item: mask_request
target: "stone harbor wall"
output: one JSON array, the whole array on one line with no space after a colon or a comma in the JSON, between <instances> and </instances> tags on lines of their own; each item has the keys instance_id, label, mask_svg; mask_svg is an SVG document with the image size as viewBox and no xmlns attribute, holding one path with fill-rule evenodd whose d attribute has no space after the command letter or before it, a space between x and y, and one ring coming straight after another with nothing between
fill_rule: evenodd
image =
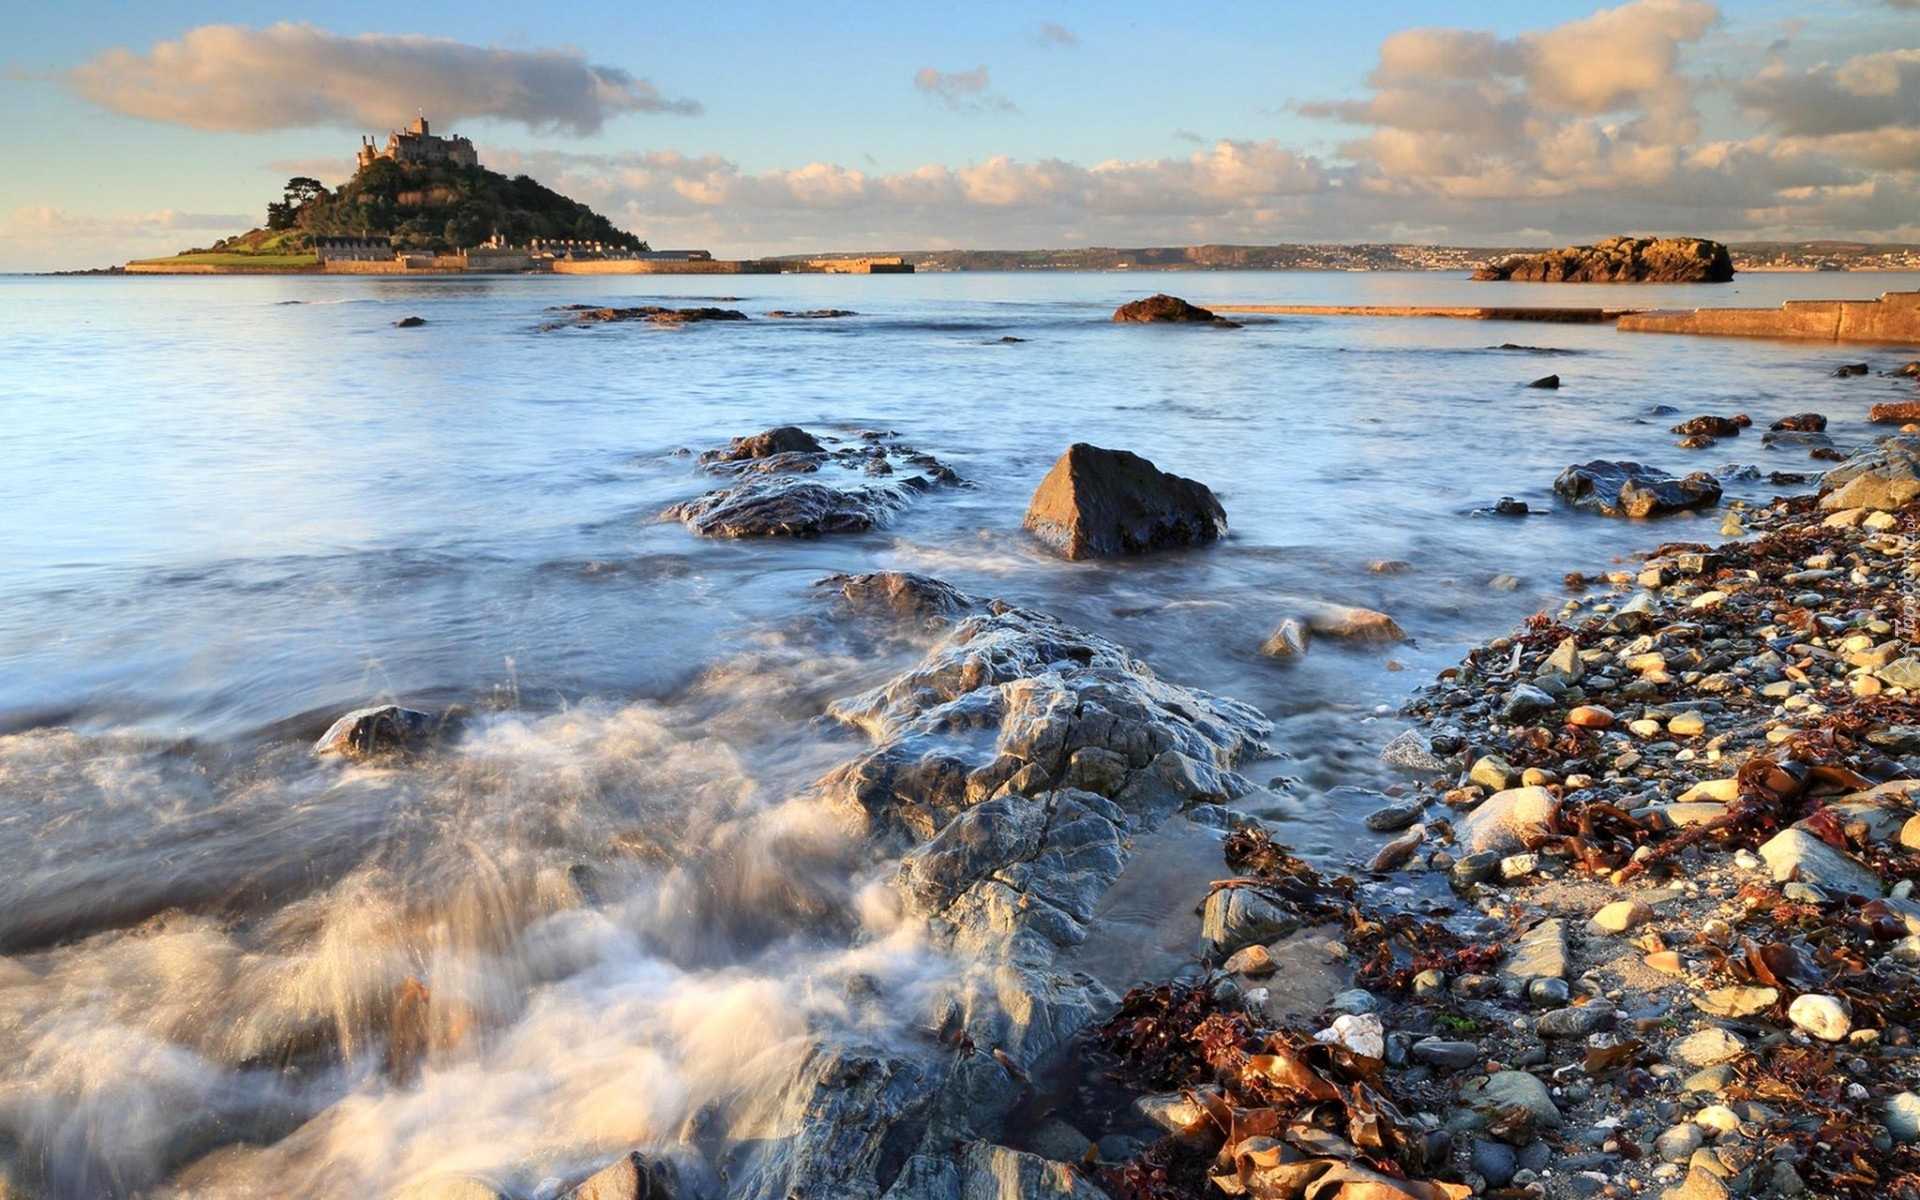
<instances>
[{"instance_id":1,"label":"stone harbor wall","mask_svg":"<svg viewBox=\"0 0 1920 1200\"><path fill-rule=\"evenodd\" d=\"M1664 310L1623 315L1618 326L1622 331L1804 339L1845 342L1874 342L1920 344L1920 292L1886 293L1879 300L1789 301L1777 309L1711 308L1688 311Z\"/></svg>"}]
</instances>

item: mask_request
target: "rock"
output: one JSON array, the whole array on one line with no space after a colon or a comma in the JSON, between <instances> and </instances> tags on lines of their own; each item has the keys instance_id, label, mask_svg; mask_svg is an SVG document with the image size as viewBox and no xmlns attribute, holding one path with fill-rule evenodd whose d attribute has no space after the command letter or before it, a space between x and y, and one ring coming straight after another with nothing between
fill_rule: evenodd
<instances>
[{"instance_id":1,"label":"rock","mask_svg":"<svg viewBox=\"0 0 1920 1200\"><path fill-rule=\"evenodd\" d=\"M1523 724L1552 711L1556 705L1555 698L1538 688L1527 684L1515 684L1508 690L1499 712L1500 720L1508 724Z\"/></svg>"},{"instance_id":2,"label":"rock","mask_svg":"<svg viewBox=\"0 0 1920 1200\"><path fill-rule=\"evenodd\" d=\"M1851 1030L1851 1019L1842 1003L1836 997L1809 993L1798 996L1789 1007L1788 1018L1797 1026L1820 1040L1834 1042L1843 1040Z\"/></svg>"},{"instance_id":3,"label":"rock","mask_svg":"<svg viewBox=\"0 0 1920 1200\"><path fill-rule=\"evenodd\" d=\"M1395 620L1385 614L1367 608L1334 606L1317 610L1306 620L1313 634L1338 640L1366 643L1389 643L1409 640Z\"/></svg>"},{"instance_id":4,"label":"rock","mask_svg":"<svg viewBox=\"0 0 1920 1200\"><path fill-rule=\"evenodd\" d=\"M1389 767L1414 774L1435 775L1447 772L1450 768L1447 762L1433 753L1426 739L1414 730L1407 730L1395 736L1381 749L1381 761Z\"/></svg>"},{"instance_id":5,"label":"rock","mask_svg":"<svg viewBox=\"0 0 1920 1200\"><path fill-rule=\"evenodd\" d=\"M424 318L409 315L393 322L395 328L416 328L425 326L427 322Z\"/></svg>"},{"instance_id":6,"label":"rock","mask_svg":"<svg viewBox=\"0 0 1920 1200\"><path fill-rule=\"evenodd\" d=\"M313 749L315 754L340 754L347 757L362 758L381 753L406 749L431 735L439 725L438 719L432 714L395 705L385 705L352 711L336 720L316 743Z\"/></svg>"},{"instance_id":7,"label":"rock","mask_svg":"<svg viewBox=\"0 0 1920 1200\"><path fill-rule=\"evenodd\" d=\"M1890 1097L1885 1101L1882 1112L1883 1120L1890 1135L1897 1141L1905 1143L1920 1142L1920 1096L1910 1090Z\"/></svg>"},{"instance_id":8,"label":"rock","mask_svg":"<svg viewBox=\"0 0 1920 1200\"><path fill-rule=\"evenodd\" d=\"M1823 432L1827 426L1827 419L1823 414L1807 412L1793 415L1775 421L1768 427L1771 432Z\"/></svg>"},{"instance_id":9,"label":"rock","mask_svg":"<svg viewBox=\"0 0 1920 1200\"><path fill-rule=\"evenodd\" d=\"M1088 1152L1094 1149L1094 1143L1076 1128L1054 1115L1042 1121L1026 1142L1034 1153L1053 1161L1068 1163L1079 1163L1084 1161ZM1143 1097L1135 1106L1144 1112L1143 1104L1155 1097ZM1175 1096L1182 1103L1191 1103L1182 1096Z\"/></svg>"},{"instance_id":10,"label":"rock","mask_svg":"<svg viewBox=\"0 0 1920 1200\"><path fill-rule=\"evenodd\" d=\"M1595 930L1604 934L1617 934L1633 929L1652 919L1654 914L1650 906L1640 900L1622 900L1604 906L1595 913L1591 923Z\"/></svg>"},{"instance_id":11,"label":"rock","mask_svg":"<svg viewBox=\"0 0 1920 1200\"><path fill-rule=\"evenodd\" d=\"M1502 790L1459 819L1455 828L1456 841L1468 854L1492 851L1504 854L1519 852L1538 844L1553 834L1560 801L1543 786Z\"/></svg>"},{"instance_id":12,"label":"rock","mask_svg":"<svg viewBox=\"0 0 1920 1200\"><path fill-rule=\"evenodd\" d=\"M1530 853L1505 856L1500 863L1500 876L1505 881L1511 882L1529 877L1538 872L1540 856Z\"/></svg>"},{"instance_id":13,"label":"rock","mask_svg":"<svg viewBox=\"0 0 1920 1200\"><path fill-rule=\"evenodd\" d=\"M1731 1062L1724 1062L1699 1070L1682 1082L1683 1089L1691 1093L1710 1095L1720 1095L1733 1081L1738 1074Z\"/></svg>"},{"instance_id":14,"label":"rock","mask_svg":"<svg viewBox=\"0 0 1920 1200\"><path fill-rule=\"evenodd\" d=\"M1221 968L1225 973L1243 975L1253 978L1263 978L1273 974L1277 969L1278 965L1265 945L1255 944L1236 951L1226 959Z\"/></svg>"},{"instance_id":15,"label":"rock","mask_svg":"<svg viewBox=\"0 0 1920 1200\"><path fill-rule=\"evenodd\" d=\"M1640 238L1619 236L1590 245L1572 246L1512 259L1477 270L1472 279L1484 281L1718 283L1732 281L1735 272L1726 246L1716 241L1692 237Z\"/></svg>"},{"instance_id":16,"label":"rock","mask_svg":"<svg viewBox=\"0 0 1920 1200\"><path fill-rule=\"evenodd\" d=\"M1536 379L1527 385L1531 388L1546 389L1559 389L1561 381L1556 373Z\"/></svg>"},{"instance_id":17,"label":"rock","mask_svg":"<svg viewBox=\"0 0 1920 1200\"><path fill-rule=\"evenodd\" d=\"M1380 1000L1369 991L1363 988L1350 988L1337 993L1328 1004L1328 1011L1356 1015L1377 1011L1380 1007Z\"/></svg>"},{"instance_id":18,"label":"rock","mask_svg":"<svg viewBox=\"0 0 1920 1200\"><path fill-rule=\"evenodd\" d=\"M1560 642L1553 651L1544 661L1536 674L1540 676L1557 675L1569 681L1578 682L1585 677L1585 665L1580 656L1577 640L1571 636Z\"/></svg>"},{"instance_id":19,"label":"rock","mask_svg":"<svg viewBox=\"0 0 1920 1200\"><path fill-rule=\"evenodd\" d=\"M1681 1185L1661 1191L1661 1200L1729 1200L1730 1193L1725 1183L1712 1172L1698 1165L1691 1166Z\"/></svg>"},{"instance_id":20,"label":"rock","mask_svg":"<svg viewBox=\"0 0 1920 1200\"><path fill-rule=\"evenodd\" d=\"M1885 890L1879 875L1870 868L1801 829L1788 827L1760 847L1759 853L1766 862L1775 881L1799 880L1840 892L1879 897Z\"/></svg>"},{"instance_id":21,"label":"rock","mask_svg":"<svg viewBox=\"0 0 1920 1200\"><path fill-rule=\"evenodd\" d=\"M1261 653L1267 657L1284 658L1297 657L1306 653L1311 642L1311 630L1306 622L1298 618L1285 618L1279 623L1274 632L1261 647Z\"/></svg>"},{"instance_id":22,"label":"rock","mask_svg":"<svg viewBox=\"0 0 1920 1200\"><path fill-rule=\"evenodd\" d=\"M1832 372L1832 377L1851 377L1866 376L1871 371L1868 363L1854 363L1840 366Z\"/></svg>"},{"instance_id":23,"label":"rock","mask_svg":"<svg viewBox=\"0 0 1920 1200\"><path fill-rule=\"evenodd\" d=\"M1669 1060L1694 1068L1703 1068L1731 1062L1746 1053L1746 1043L1736 1035L1717 1027L1708 1027L1672 1043L1666 1051Z\"/></svg>"},{"instance_id":24,"label":"rock","mask_svg":"<svg viewBox=\"0 0 1920 1200\"><path fill-rule=\"evenodd\" d=\"M1414 1044L1410 1052L1417 1061L1452 1071L1464 1070L1478 1063L1483 1055L1480 1047L1473 1042L1442 1040L1429 1038Z\"/></svg>"},{"instance_id":25,"label":"rock","mask_svg":"<svg viewBox=\"0 0 1920 1200\"><path fill-rule=\"evenodd\" d=\"M662 514L665 519L678 520L699 536L723 538L768 537L814 538L830 534L866 531L880 524L905 502L905 493L893 486L847 489L811 482L774 477L751 479L737 487L714 491L671 507Z\"/></svg>"},{"instance_id":26,"label":"rock","mask_svg":"<svg viewBox=\"0 0 1920 1200\"><path fill-rule=\"evenodd\" d=\"M765 313L766 317L773 319L806 319L810 320L843 318L860 315L856 311L833 309L799 310L776 310Z\"/></svg>"},{"instance_id":27,"label":"rock","mask_svg":"<svg viewBox=\"0 0 1920 1200\"><path fill-rule=\"evenodd\" d=\"M1687 712L1676 715L1667 722L1667 732L1678 737L1696 737L1705 732L1706 727L1704 719L1699 713Z\"/></svg>"},{"instance_id":28,"label":"rock","mask_svg":"<svg viewBox=\"0 0 1920 1200\"><path fill-rule=\"evenodd\" d=\"M1711 506L1719 503L1723 490L1711 475L1698 471L1681 479L1630 461L1595 460L1583 465L1569 467L1554 481L1554 491L1573 504L1605 515L1639 518Z\"/></svg>"},{"instance_id":29,"label":"rock","mask_svg":"<svg viewBox=\"0 0 1920 1200\"><path fill-rule=\"evenodd\" d=\"M1612 1024L1615 1014L1611 1006L1602 1001L1585 1005L1563 1008L1542 1014L1535 1022L1537 1031L1544 1037L1570 1039L1586 1037Z\"/></svg>"},{"instance_id":30,"label":"rock","mask_svg":"<svg viewBox=\"0 0 1920 1200\"><path fill-rule=\"evenodd\" d=\"M1909 424L1920 420L1920 401L1897 401L1872 405L1869 414L1869 422L1874 423Z\"/></svg>"},{"instance_id":31,"label":"rock","mask_svg":"<svg viewBox=\"0 0 1920 1200\"><path fill-rule=\"evenodd\" d=\"M1133 1108L1150 1121L1171 1133L1179 1133L1206 1119L1208 1111L1185 1091L1142 1096L1134 1101Z\"/></svg>"},{"instance_id":32,"label":"rock","mask_svg":"<svg viewBox=\"0 0 1920 1200\"><path fill-rule=\"evenodd\" d=\"M1885 684L1910 690L1920 690L1920 658L1904 657L1895 660L1875 670L1874 675Z\"/></svg>"},{"instance_id":33,"label":"rock","mask_svg":"<svg viewBox=\"0 0 1920 1200\"><path fill-rule=\"evenodd\" d=\"M1563 1120L1545 1083L1528 1072L1509 1070L1495 1073L1488 1078L1480 1093L1479 1105L1499 1110L1517 1106L1531 1115L1538 1126L1559 1128Z\"/></svg>"},{"instance_id":34,"label":"rock","mask_svg":"<svg viewBox=\"0 0 1920 1200\"><path fill-rule=\"evenodd\" d=\"M1738 1019L1753 1017L1772 1009L1780 997L1778 990L1772 987L1738 985L1707 990L1693 997L1692 1003L1699 1010L1713 1016Z\"/></svg>"},{"instance_id":35,"label":"rock","mask_svg":"<svg viewBox=\"0 0 1920 1200\"><path fill-rule=\"evenodd\" d=\"M1735 1132L1741 1128L1742 1121L1732 1110L1723 1105L1708 1105L1693 1116L1693 1123L1710 1132L1720 1134Z\"/></svg>"},{"instance_id":36,"label":"rock","mask_svg":"<svg viewBox=\"0 0 1920 1200\"><path fill-rule=\"evenodd\" d=\"M1363 820L1363 824L1370 830L1378 832L1389 832L1406 828L1418 820L1425 810L1425 801L1416 795L1393 803L1369 813Z\"/></svg>"},{"instance_id":37,"label":"rock","mask_svg":"<svg viewBox=\"0 0 1920 1200\"><path fill-rule=\"evenodd\" d=\"M1656 1152L1667 1162L1686 1163L1705 1142L1705 1132L1695 1124L1687 1123L1669 1128L1655 1139Z\"/></svg>"},{"instance_id":38,"label":"rock","mask_svg":"<svg viewBox=\"0 0 1920 1200\"><path fill-rule=\"evenodd\" d=\"M768 458L781 454L822 454L826 450L817 439L799 427L790 425L772 428L755 435L733 438L726 448L702 453L699 460L704 463L725 463Z\"/></svg>"},{"instance_id":39,"label":"rock","mask_svg":"<svg viewBox=\"0 0 1920 1200\"><path fill-rule=\"evenodd\" d=\"M885 571L851 576L834 575L820 581L820 585L837 590L853 611L861 613L886 613L905 618L954 617L981 607L980 602L941 581L928 576L907 572Z\"/></svg>"},{"instance_id":40,"label":"rock","mask_svg":"<svg viewBox=\"0 0 1920 1200\"><path fill-rule=\"evenodd\" d=\"M1745 413L1734 417L1703 415L1673 426L1670 431L1677 434L1694 435L1705 435L1716 438L1738 436L1742 430L1753 423Z\"/></svg>"},{"instance_id":41,"label":"rock","mask_svg":"<svg viewBox=\"0 0 1920 1200\"><path fill-rule=\"evenodd\" d=\"M1074 1166L982 1141L975 1141L959 1157L959 1189L956 1200L1107 1200L1104 1192L1081 1176ZM932 1190L916 1186L903 1192L899 1183L887 1193L890 1200L918 1200L936 1195ZM816 1194L833 1194L831 1189Z\"/></svg>"},{"instance_id":42,"label":"rock","mask_svg":"<svg viewBox=\"0 0 1920 1200\"><path fill-rule=\"evenodd\" d=\"M1483 853L1466 855L1457 860L1449 870L1449 882L1455 887L1463 890L1476 884L1490 879L1497 873L1502 857L1498 852L1491 851Z\"/></svg>"},{"instance_id":43,"label":"rock","mask_svg":"<svg viewBox=\"0 0 1920 1200\"><path fill-rule=\"evenodd\" d=\"M650 1159L638 1151L634 1151L597 1172L567 1195L566 1200L676 1200L678 1193L677 1174L669 1163Z\"/></svg>"},{"instance_id":44,"label":"rock","mask_svg":"<svg viewBox=\"0 0 1920 1200\"><path fill-rule=\"evenodd\" d=\"M1212 492L1203 484L1158 470L1150 461L1132 453L1076 443L1059 459L1033 495L1023 526L1069 560L1143 554L1169 547L1202 544L1216 540L1227 532L1226 515Z\"/></svg>"},{"instance_id":45,"label":"rock","mask_svg":"<svg viewBox=\"0 0 1920 1200\"><path fill-rule=\"evenodd\" d=\"M1517 1159L1513 1149L1500 1142L1486 1139L1475 1139L1470 1150L1469 1167L1475 1173L1480 1175L1490 1188L1504 1188L1511 1182L1517 1167Z\"/></svg>"},{"instance_id":46,"label":"rock","mask_svg":"<svg viewBox=\"0 0 1920 1200\"><path fill-rule=\"evenodd\" d=\"M1348 1013L1336 1017L1328 1028L1314 1035L1317 1041L1343 1046L1351 1052L1367 1058L1380 1059L1385 1058L1385 1029L1380 1017L1371 1013L1357 1014Z\"/></svg>"},{"instance_id":47,"label":"rock","mask_svg":"<svg viewBox=\"0 0 1920 1200\"><path fill-rule=\"evenodd\" d=\"M658 324L682 324L718 321L747 321L747 316L741 311L713 307L698 307L683 309L675 309L659 306L642 306L626 308L603 307L570 309L577 324L596 324L634 321Z\"/></svg>"},{"instance_id":48,"label":"rock","mask_svg":"<svg viewBox=\"0 0 1920 1200\"><path fill-rule=\"evenodd\" d=\"M1501 974L1524 980L1543 978L1564 979L1569 971L1567 931L1566 921L1559 918L1549 918L1541 921L1523 935L1511 946L1507 961L1501 968Z\"/></svg>"},{"instance_id":49,"label":"rock","mask_svg":"<svg viewBox=\"0 0 1920 1200\"><path fill-rule=\"evenodd\" d=\"M1485 754L1475 758L1468 774L1469 782L1493 792L1505 791L1513 780L1515 772L1507 760L1497 754Z\"/></svg>"},{"instance_id":50,"label":"rock","mask_svg":"<svg viewBox=\"0 0 1920 1200\"><path fill-rule=\"evenodd\" d=\"M1580 705L1570 710L1567 717L1567 724L1582 728L1601 730L1609 728L1614 724L1615 714L1605 707L1596 705Z\"/></svg>"},{"instance_id":51,"label":"rock","mask_svg":"<svg viewBox=\"0 0 1920 1200\"><path fill-rule=\"evenodd\" d=\"M1526 999L1537 1007L1546 1008L1562 1007L1567 1003L1570 995L1570 988L1564 979L1543 976L1530 979L1526 987Z\"/></svg>"},{"instance_id":52,"label":"rock","mask_svg":"<svg viewBox=\"0 0 1920 1200\"><path fill-rule=\"evenodd\" d=\"M1217 889L1206 901L1203 907L1201 936L1204 952L1208 957L1224 956L1256 943L1267 943L1294 931L1299 925L1298 919L1250 887Z\"/></svg>"},{"instance_id":53,"label":"rock","mask_svg":"<svg viewBox=\"0 0 1920 1200\"><path fill-rule=\"evenodd\" d=\"M1221 317L1209 310L1191 304L1182 299L1161 293L1124 304L1115 311L1111 320L1117 323L1202 323L1223 327L1238 328L1236 323Z\"/></svg>"}]
</instances>

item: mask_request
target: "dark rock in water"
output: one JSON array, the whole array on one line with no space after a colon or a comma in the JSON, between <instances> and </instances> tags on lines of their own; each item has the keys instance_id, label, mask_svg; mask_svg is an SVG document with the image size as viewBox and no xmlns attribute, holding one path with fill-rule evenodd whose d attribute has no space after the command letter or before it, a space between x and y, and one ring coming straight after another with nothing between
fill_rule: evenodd
<instances>
[{"instance_id":1,"label":"dark rock in water","mask_svg":"<svg viewBox=\"0 0 1920 1200\"><path fill-rule=\"evenodd\" d=\"M1808 412L1792 415L1773 422L1769 427L1770 431L1811 432L1823 432L1827 426L1827 418L1821 414Z\"/></svg>"},{"instance_id":2,"label":"dark rock in water","mask_svg":"<svg viewBox=\"0 0 1920 1200\"><path fill-rule=\"evenodd\" d=\"M998 339L999 343L1004 344L1019 344L1024 343L1029 339L1026 339L1010 335L1006 335Z\"/></svg>"},{"instance_id":3,"label":"dark rock in water","mask_svg":"<svg viewBox=\"0 0 1920 1200\"><path fill-rule=\"evenodd\" d=\"M1211 490L1201 483L1161 471L1148 460L1132 453L1076 443L1058 460L1033 495L1022 525L1069 560L1145 554L1163 548L1208 543L1227 533L1226 514Z\"/></svg>"},{"instance_id":4,"label":"dark rock in water","mask_svg":"<svg viewBox=\"0 0 1920 1200\"><path fill-rule=\"evenodd\" d=\"M862 613L886 612L901 617L951 617L980 608L980 602L939 580L920 574L888 571L853 575L834 575L820 581L820 586L836 589L854 611Z\"/></svg>"},{"instance_id":5,"label":"dark rock in water","mask_svg":"<svg viewBox=\"0 0 1920 1200\"><path fill-rule=\"evenodd\" d=\"M1730 418L1712 415L1703 415L1673 426L1671 432L1684 435L1704 434L1714 437L1725 437L1738 436L1743 429L1752 425L1751 418L1744 413Z\"/></svg>"},{"instance_id":6,"label":"dark rock in water","mask_svg":"<svg viewBox=\"0 0 1920 1200\"><path fill-rule=\"evenodd\" d=\"M1838 378L1847 377L1864 376L1868 374L1870 369L1867 362L1841 365L1832 372L1832 376Z\"/></svg>"},{"instance_id":7,"label":"dark rock in water","mask_svg":"<svg viewBox=\"0 0 1920 1200\"><path fill-rule=\"evenodd\" d=\"M1677 414L1679 410L1673 406L1665 404L1656 404L1644 410L1644 415L1654 417L1668 416Z\"/></svg>"},{"instance_id":8,"label":"dark rock in water","mask_svg":"<svg viewBox=\"0 0 1920 1200\"><path fill-rule=\"evenodd\" d=\"M658 324L680 324L717 321L747 321L747 316L741 311L714 307L697 307L685 309L676 309L659 306L584 308L566 306L573 314L573 323L581 325L636 321ZM542 327L548 329L563 328L567 323L563 322Z\"/></svg>"},{"instance_id":9,"label":"dark rock in water","mask_svg":"<svg viewBox=\"0 0 1920 1200\"><path fill-rule=\"evenodd\" d=\"M1886 374L1890 377L1907 378L1920 378L1920 360L1911 361Z\"/></svg>"},{"instance_id":10,"label":"dark rock in water","mask_svg":"<svg viewBox=\"0 0 1920 1200\"><path fill-rule=\"evenodd\" d=\"M1560 378L1556 373L1535 380L1528 384L1529 388L1550 389L1558 389L1561 383Z\"/></svg>"},{"instance_id":11,"label":"dark rock in water","mask_svg":"<svg viewBox=\"0 0 1920 1200\"><path fill-rule=\"evenodd\" d=\"M1126 303L1115 311L1112 320L1119 323L1196 323L1237 328L1238 324L1221 317L1209 310L1191 304L1182 299L1164 294L1157 294L1150 297Z\"/></svg>"},{"instance_id":12,"label":"dark rock in water","mask_svg":"<svg viewBox=\"0 0 1920 1200\"><path fill-rule=\"evenodd\" d=\"M1507 516L1526 516L1531 513L1527 503L1512 497L1501 497L1493 507L1493 511L1496 515Z\"/></svg>"},{"instance_id":13,"label":"dark rock in water","mask_svg":"<svg viewBox=\"0 0 1920 1200\"><path fill-rule=\"evenodd\" d=\"M765 313L766 317L774 319L831 319L855 316L860 314L851 310L825 309L795 311L791 310L776 310Z\"/></svg>"},{"instance_id":14,"label":"dark rock in water","mask_svg":"<svg viewBox=\"0 0 1920 1200\"><path fill-rule=\"evenodd\" d=\"M1644 517L1717 505L1723 489L1712 475L1700 471L1679 478L1631 461L1596 460L1568 468L1554 481L1554 491L1573 504L1609 516Z\"/></svg>"},{"instance_id":15,"label":"dark rock in water","mask_svg":"<svg viewBox=\"0 0 1920 1200\"><path fill-rule=\"evenodd\" d=\"M1675 444L1680 449L1698 449L1709 448L1718 444L1718 439L1706 434L1691 434L1677 440Z\"/></svg>"},{"instance_id":16,"label":"dark rock in water","mask_svg":"<svg viewBox=\"0 0 1920 1200\"><path fill-rule=\"evenodd\" d=\"M1657 238L1614 237L1590 246L1573 246L1513 259L1475 271L1473 279L1483 281L1589 282L1729 282L1735 273L1727 247L1712 240L1687 237Z\"/></svg>"},{"instance_id":17,"label":"dark rock in water","mask_svg":"<svg viewBox=\"0 0 1920 1200\"><path fill-rule=\"evenodd\" d=\"M1769 482L1776 486L1795 486L1803 484L1808 481L1809 476L1803 473L1775 471L1768 474L1767 478Z\"/></svg>"},{"instance_id":18,"label":"dark rock in water","mask_svg":"<svg viewBox=\"0 0 1920 1200\"><path fill-rule=\"evenodd\" d=\"M1418 820L1425 810L1425 801L1419 795L1393 802L1366 815L1362 823L1370 830L1377 832L1393 832L1406 828Z\"/></svg>"},{"instance_id":19,"label":"dark rock in water","mask_svg":"<svg viewBox=\"0 0 1920 1200\"><path fill-rule=\"evenodd\" d=\"M1868 420L1873 423L1888 423L1903 424L1920 422L1920 401L1904 401L1878 404L1871 407Z\"/></svg>"},{"instance_id":20,"label":"dark rock in water","mask_svg":"<svg viewBox=\"0 0 1920 1200\"><path fill-rule=\"evenodd\" d=\"M1810 452L1810 457L1820 460L1829 461L1844 461L1845 455L1837 448L1829 447L1827 448L1816 448Z\"/></svg>"},{"instance_id":21,"label":"dark rock in water","mask_svg":"<svg viewBox=\"0 0 1920 1200\"><path fill-rule=\"evenodd\" d=\"M406 316L394 322L395 328L414 328L421 327L427 324L426 319L416 316Z\"/></svg>"},{"instance_id":22,"label":"dark rock in water","mask_svg":"<svg viewBox=\"0 0 1920 1200\"><path fill-rule=\"evenodd\" d=\"M715 491L668 508L662 517L680 521L700 536L731 538L772 536L777 537L812 538L827 534L865 531L874 527L904 503L905 497L893 488L843 489L817 483L772 477L751 479L737 487Z\"/></svg>"},{"instance_id":23,"label":"dark rock in water","mask_svg":"<svg viewBox=\"0 0 1920 1200\"><path fill-rule=\"evenodd\" d=\"M1832 449L1834 444L1824 432L1770 431L1763 435L1763 445L1769 449L1812 452L1824 449Z\"/></svg>"},{"instance_id":24,"label":"dark rock in water","mask_svg":"<svg viewBox=\"0 0 1920 1200\"><path fill-rule=\"evenodd\" d=\"M670 1163L651 1159L635 1150L599 1171L564 1196L564 1200L679 1200L678 1174Z\"/></svg>"},{"instance_id":25,"label":"dark rock in water","mask_svg":"<svg viewBox=\"0 0 1920 1200\"><path fill-rule=\"evenodd\" d=\"M796 426L779 426L748 437L733 438L725 449L704 452L698 457L702 463L727 462L766 458L787 453L820 454L826 451L815 437Z\"/></svg>"},{"instance_id":26,"label":"dark rock in water","mask_svg":"<svg viewBox=\"0 0 1920 1200\"><path fill-rule=\"evenodd\" d=\"M364 757L384 752L404 749L431 735L438 726L438 719L431 714L394 705L387 705L356 710L339 718L314 745L315 754L337 753L352 757Z\"/></svg>"}]
</instances>

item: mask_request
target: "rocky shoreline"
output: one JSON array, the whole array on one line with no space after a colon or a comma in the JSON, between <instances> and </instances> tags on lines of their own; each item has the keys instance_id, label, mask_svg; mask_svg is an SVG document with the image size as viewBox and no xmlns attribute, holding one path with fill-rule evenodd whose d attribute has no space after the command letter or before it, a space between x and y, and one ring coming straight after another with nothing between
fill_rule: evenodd
<instances>
[{"instance_id":1,"label":"rocky shoreline","mask_svg":"<svg viewBox=\"0 0 1920 1200\"><path fill-rule=\"evenodd\" d=\"M1326 879L1273 844L1281 829L1243 821L1226 847L1237 878L1216 882L1202 910L1214 971L1130 997L1101 1032L1102 1064L1167 1133L1100 1177L1114 1196L1401 1197L1920 1196L1920 905L1911 894L1920 875L1920 781L1905 761L1920 752L1920 518L1912 504L1920 438L1891 437L1829 472L1822 496L1790 498L1744 514L1744 541L1660 546L1635 569L1568 579L1579 597L1478 649L1408 705L1418 724L1385 754L1409 779L1380 797L1366 825L1391 837L1353 878ZM1343 960L1357 984L1316 1011L1275 1012L1273 986L1313 958ZM1332 920L1339 939L1282 932Z\"/></svg>"}]
</instances>

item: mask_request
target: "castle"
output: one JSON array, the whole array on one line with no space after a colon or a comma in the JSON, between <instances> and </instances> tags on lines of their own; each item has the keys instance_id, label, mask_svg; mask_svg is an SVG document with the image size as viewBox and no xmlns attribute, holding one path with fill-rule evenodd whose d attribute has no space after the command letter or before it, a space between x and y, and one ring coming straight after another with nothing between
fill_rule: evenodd
<instances>
[{"instance_id":1,"label":"castle","mask_svg":"<svg viewBox=\"0 0 1920 1200\"><path fill-rule=\"evenodd\" d=\"M428 120L422 114L404 130L392 131L384 149L377 149L373 139L363 136L357 164L364 169L380 158L386 158L403 165L445 163L470 167L478 165L477 154L471 141L463 136L441 137L430 133Z\"/></svg>"}]
</instances>

